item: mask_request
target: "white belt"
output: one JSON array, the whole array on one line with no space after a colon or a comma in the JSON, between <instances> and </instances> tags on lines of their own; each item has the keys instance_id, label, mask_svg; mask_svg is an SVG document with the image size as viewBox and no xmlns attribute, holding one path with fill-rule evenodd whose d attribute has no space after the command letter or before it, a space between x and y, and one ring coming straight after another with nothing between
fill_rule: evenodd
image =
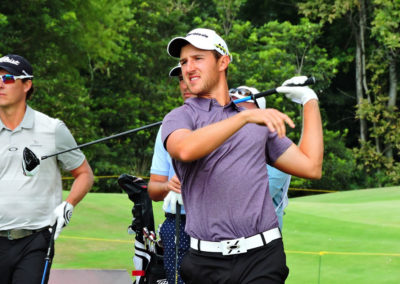
<instances>
[{"instance_id":1,"label":"white belt","mask_svg":"<svg viewBox=\"0 0 400 284\"><path fill-rule=\"evenodd\" d=\"M199 240L195 238L191 237L190 243L190 247L195 250L204 252L208 252L221 253L224 255L228 255L246 253L248 250L264 246L274 240L281 238L281 234L279 228L276 228L269 230L250 237L245 238L243 237L238 239L228 240L217 242Z\"/></svg>"}]
</instances>

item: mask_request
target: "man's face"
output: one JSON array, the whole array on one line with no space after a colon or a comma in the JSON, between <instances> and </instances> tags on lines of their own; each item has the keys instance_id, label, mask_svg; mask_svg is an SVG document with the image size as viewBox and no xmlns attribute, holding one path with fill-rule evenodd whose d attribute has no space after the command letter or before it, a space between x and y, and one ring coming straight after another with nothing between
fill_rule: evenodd
<instances>
[{"instance_id":1,"label":"man's face","mask_svg":"<svg viewBox=\"0 0 400 284\"><path fill-rule=\"evenodd\" d=\"M181 49L180 57L180 61L182 73L183 78L188 87L190 92L198 96L206 97L210 97L210 94L217 85L219 77L217 61L212 51L206 50L201 50L196 48L192 45L188 44Z\"/></svg>"},{"instance_id":2,"label":"man's face","mask_svg":"<svg viewBox=\"0 0 400 284\"><path fill-rule=\"evenodd\" d=\"M14 106L21 104L25 105L26 97L26 92L30 89L31 83L30 79L25 82L17 78L14 83L5 84L0 78L0 108L6 108ZM10 73L7 71L0 69L0 75L5 75Z\"/></svg>"},{"instance_id":3,"label":"man's face","mask_svg":"<svg viewBox=\"0 0 400 284\"><path fill-rule=\"evenodd\" d=\"M179 86L181 94L181 95L184 101L189 98L194 97L196 96L192 94L184 81L182 75L179 75Z\"/></svg>"}]
</instances>

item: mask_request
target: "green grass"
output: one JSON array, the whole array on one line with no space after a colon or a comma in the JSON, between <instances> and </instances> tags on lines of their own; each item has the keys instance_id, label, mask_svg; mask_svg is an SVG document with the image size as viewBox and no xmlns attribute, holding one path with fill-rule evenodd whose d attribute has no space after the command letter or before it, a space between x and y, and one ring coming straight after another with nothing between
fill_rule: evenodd
<instances>
[{"instance_id":1,"label":"green grass","mask_svg":"<svg viewBox=\"0 0 400 284\"><path fill-rule=\"evenodd\" d=\"M290 274L287 283L400 283L400 187L365 190L361 190L310 196L302 198L291 199L284 220L284 240Z\"/></svg>"},{"instance_id":2,"label":"green grass","mask_svg":"<svg viewBox=\"0 0 400 284\"><path fill-rule=\"evenodd\" d=\"M290 199L284 221L283 235L288 264L290 271L287 284L302 283L400 283L400 187L341 192ZM91 193L75 208L71 223L63 231L56 243L56 254L53 264L53 268L73 269L84 268L132 270L133 242L134 236L127 234L127 228L132 219L131 211L133 204L125 194L109 194ZM153 203L155 214L156 224L160 224L164 219L160 202Z\"/></svg>"}]
</instances>

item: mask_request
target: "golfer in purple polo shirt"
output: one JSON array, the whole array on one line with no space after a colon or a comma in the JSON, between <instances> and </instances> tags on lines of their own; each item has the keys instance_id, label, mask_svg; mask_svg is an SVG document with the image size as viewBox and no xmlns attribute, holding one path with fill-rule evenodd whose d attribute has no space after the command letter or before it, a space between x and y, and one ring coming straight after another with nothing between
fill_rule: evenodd
<instances>
[{"instance_id":1,"label":"golfer in purple polo shirt","mask_svg":"<svg viewBox=\"0 0 400 284\"><path fill-rule=\"evenodd\" d=\"M286 131L285 123L294 128L292 120L284 114L274 109L261 109L245 110L236 106L229 97L226 73L228 66L232 59L226 44L214 31L206 29L195 29L183 37L174 38L168 45L168 52L171 56L180 58L182 75L189 89L197 97L187 99L184 105L172 111L164 118L162 130L163 143L173 159L174 168L181 183L181 189L187 215L185 231L191 236L191 248L184 258L181 267L181 277L187 283L283 283L287 277L288 272L281 234L268 188L268 173L264 163L270 164L279 169L290 174L306 178L321 178L323 151L322 127L317 96L309 87L289 87L285 84L304 82L305 77L293 77L276 90L293 100L303 104L304 126L301 144L297 146L285 136Z\"/></svg>"}]
</instances>

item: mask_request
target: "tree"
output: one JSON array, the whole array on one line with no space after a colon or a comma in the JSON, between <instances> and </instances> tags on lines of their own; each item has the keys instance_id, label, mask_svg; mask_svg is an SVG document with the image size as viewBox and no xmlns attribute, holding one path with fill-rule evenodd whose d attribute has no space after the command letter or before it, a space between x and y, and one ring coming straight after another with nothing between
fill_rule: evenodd
<instances>
[{"instance_id":1,"label":"tree","mask_svg":"<svg viewBox=\"0 0 400 284\"><path fill-rule=\"evenodd\" d=\"M396 65L397 65L400 51L400 33L399 29L400 13L400 3L397 1L391 1L377 0L373 2L375 7L374 12L374 18L372 22L372 35L382 47L386 58L383 60L387 62L388 70L388 80L389 84L388 91L388 98L387 107L388 111L394 111L394 107L396 106L397 97L398 77ZM390 143L386 145L384 153L388 158L393 158L393 149Z\"/></svg>"},{"instance_id":2,"label":"tree","mask_svg":"<svg viewBox=\"0 0 400 284\"><path fill-rule=\"evenodd\" d=\"M364 0L354 1L324 1L308 1L300 5L301 12L314 19L318 17L319 21L325 24L331 23L341 17L346 16L357 21L351 21L355 37L355 66L357 109L356 116L360 121L360 144L358 148L354 149L360 169L364 169L370 174L376 175L381 185L392 184L398 177L394 178L394 173L392 169L397 167L395 161L399 153L392 151L398 147L393 144L393 137L399 136L399 132L393 132L393 128L398 124L396 113L397 89L397 74L396 69L399 47L399 33L398 28L400 8L398 1L368 1ZM355 19L350 15L356 15Z\"/></svg>"},{"instance_id":3,"label":"tree","mask_svg":"<svg viewBox=\"0 0 400 284\"><path fill-rule=\"evenodd\" d=\"M310 19L318 19L321 24L331 23L338 18L345 17L351 26L355 41L355 61L356 93L357 103L360 104L368 95L368 90L366 82L365 46L366 14L367 13L366 9L365 0L344 0L334 1L320 0L314 1L306 1L303 3L299 3L300 12ZM360 141L367 141L367 122L362 118L360 118Z\"/></svg>"}]
</instances>

